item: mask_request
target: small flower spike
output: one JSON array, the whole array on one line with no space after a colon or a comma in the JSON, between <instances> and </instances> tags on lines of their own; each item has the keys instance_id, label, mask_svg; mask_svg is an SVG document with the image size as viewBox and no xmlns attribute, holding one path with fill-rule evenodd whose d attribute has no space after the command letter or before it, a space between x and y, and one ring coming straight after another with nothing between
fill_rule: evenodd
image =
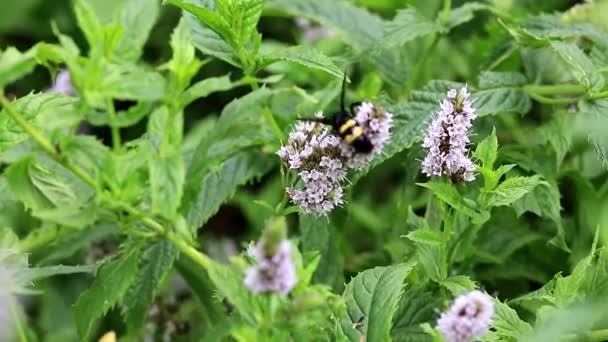
<instances>
[{"instance_id":1,"label":"small flower spike","mask_svg":"<svg viewBox=\"0 0 608 342\"><path fill-rule=\"evenodd\" d=\"M362 169L374 157L382 152L386 144L390 140L391 134L391 130L393 123L393 114L368 102L363 102L358 106L353 114L356 122L363 128L373 147L371 153L367 154L356 153L354 148L343 141L341 145L343 152L347 159L349 167L356 169Z\"/></svg>"},{"instance_id":2,"label":"small flower spike","mask_svg":"<svg viewBox=\"0 0 608 342\"><path fill-rule=\"evenodd\" d=\"M289 136L288 144L281 147L277 154L284 161L288 168L297 172L303 182L303 189L291 188L286 189L293 203L301 207L303 212L324 215L343 203L343 190L340 183L346 178L346 171L340 146L340 139L331 133L329 129L320 123L312 122L299 122Z\"/></svg>"},{"instance_id":3,"label":"small flower spike","mask_svg":"<svg viewBox=\"0 0 608 342\"><path fill-rule=\"evenodd\" d=\"M453 182L470 181L474 180L475 164L468 158L469 131L476 114L470 99L470 94L465 86L459 90L452 89L447 92L447 98L440 103L440 109L428 128L422 146L427 150L427 154L422 163L422 170L428 177L448 175Z\"/></svg>"},{"instance_id":4,"label":"small flower spike","mask_svg":"<svg viewBox=\"0 0 608 342\"><path fill-rule=\"evenodd\" d=\"M457 297L452 305L446 312L442 313L437 323L437 330L440 332L447 342L469 342L479 338L488 331L492 322L491 320L494 313L494 306L490 297L483 292L475 290Z\"/></svg>"},{"instance_id":5,"label":"small flower spike","mask_svg":"<svg viewBox=\"0 0 608 342\"><path fill-rule=\"evenodd\" d=\"M291 242L286 239L286 223L284 218L275 218L268 223L263 236L257 244L248 251L249 255L255 260L256 264L250 267L247 271L244 282L247 287L254 293L271 292L275 292L283 295L287 295L297 283L296 269L291 257L292 253L292 249Z\"/></svg>"},{"instance_id":6,"label":"small flower spike","mask_svg":"<svg viewBox=\"0 0 608 342\"><path fill-rule=\"evenodd\" d=\"M68 95L66 96L73 96L77 94L73 86L71 79L71 75L67 69L62 69L57 75L55 82L52 87L48 89L48 93Z\"/></svg>"}]
</instances>

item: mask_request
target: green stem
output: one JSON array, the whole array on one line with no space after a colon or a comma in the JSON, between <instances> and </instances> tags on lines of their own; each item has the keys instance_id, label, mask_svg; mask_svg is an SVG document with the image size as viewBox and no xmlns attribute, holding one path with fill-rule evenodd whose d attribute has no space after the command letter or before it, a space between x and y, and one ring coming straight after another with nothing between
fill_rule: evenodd
<instances>
[{"instance_id":1,"label":"green stem","mask_svg":"<svg viewBox=\"0 0 608 342\"><path fill-rule=\"evenodd\" d=\"M112 139L113 147L115 151L119 151L122 144L121 139L120 132L120 128L116 124L116 119L117 115L115 109L113 101L109 98L107 101L107 108L111 130Z\"/></svg>"},{"instance_id":2,"label":"green stem","mask_svg":"<svg viewBox=\"0 0 608 342\"><path fill-rule=\"evenodd\" d=\"M413 89L418 83L422 73L427 61L434 50L439 41L440 35L438 34L434 34L431 43L427 47L418 61L412 72L411 76L408 81L405 92L408 97Z\"/></svg>"},{"instance_id":3,"label":"green stem","mask_svg":"<svg viewBox=\"0 0 608 342\"><path fill-rule=\"evenodd\" d=\"M9 303L11 314L15 323L15 327L17 331L17 333L21 342L26 342L28 341L27 336L21 323L21 320L17 312L16 306L14 298L10 298L12 299L9 299Z\"/></svg>"},{"instance_id":4,"label":"green stem","mask_svg":"<svg viewBox=\"0 0 608 342\"><path fill-rule=\"evenodd\" d=\"M589 97L588 95L588 99L599 99L603 98L608 97L608 91L603 91L605 92L602 92L590 95Z\"/></svg>"},{"instance_id":5,"label":"green stem","mask_svg":"<svg viewBox=\"0 0 608 342\"><path fill-rule=\"evenodd\" d=\"M578 84L573 84L551 85L541 85L532 84L523 86L523 90L528 93L532 92L541 95L571 94L586 94L586 89L582 86Z\"/></svg>"},{"instance_id":6,"label":"green stem","mask_svg":"<svg viewBox=\"0 0 608 342\"><path fill-rule=\"evenodd\" d=\"M448 247L450 237L452 233L452 216L448 211L445 216L444 223L444 228L442 238L442 264L441 275L444 280L448 278L448 270L449 264L448 266L449 261L448 254L449 254Z\"/></svg>"},{"instance_id":7,"label":"green stem","mask_svg":"<svg viewBox=\"0 0 608 342\"><path fill-rule=\"evenodd\" d=\"M18 245L20 250L27 253L32 251L36 249L41 246L45 245L52 242L57 236L59 231L59 226L55 226L48 229L42 230L38 229L29 234L23 239L19 241Z\"/></svg>"},{"instance_id":8,"label":"green stem","mask_svg":"<svg viewBox=\"0 0 608 342\"><path fill-rule=\"evenodd\" d=\"M441 20L444 24L447 23L449 16L451 8L451 5L452 1L450 0L444 0L443 12L442 15Z\"/></svg>"},{"instance_id":9,"label":"green stem","mask_svg":"<svg viewBox=\"0 0 608 342\"><path fill-rule=\"evenodd\" d=\"M598 330L592 331L587 333L588 340L596 342L595 341L599 342L608 340L608 329L600 329L602 330Z\"/></svg>"},{"instance_id":10,"label":"green stem","mask_svg":"<svg viewBox=\"0 0 608 342\"><path fill-rule=\"evenodd\" d=\"M552 98L537 94L538 93L529 92L528 95L533 99L541 103L546 104L569 104L574 103L583 98L580 97L572 98Z\"/></svg>"},{"instance_id":11,"label":"green stem","mask_svg":"<svg viewBox=\"0 0 608 342\"><path fill-rule=\"evenodd\" d=\"M0 102L2 106L6 111L20 127L32 137L45 151L54 156L57 155L57 151L53 144L43 136L22 117L13 107L9 101L4 95L3 92L0 92Z\"/></svg>"},{"instance_id":12,"label":"green stem","mask_svg":"<svg viewBox=\"0 0 608 342\"><path fill-rule=\"evenodd\" d=\"M273 132L277 139L284 140L285 136L283 132L274 118L273 115L265 104L262 109L263 114L266 120L271 127ZM251 77L250 82L251 87L253 91L260 89L257 80L253 77L249 76L247 77Z\"/></svg>"},{"instance_id":13,"label":"green stem","mask_svg":"<svg viewBox=\"0 0 608 342\"><path fill-rule=\"evenodd\" d=\"M97 189L95 180L82 169L76 165L71 163L61 156L48 139L21 117L19 113L14 110L4 95L0 91L0 101L9 114L17 123L21 127L41 146L56 160L62 164L94 189ZM122 205L121 207L132 216L140 218L143 224L171 242L182 252L190 257L198 264L204 267L209 263L207 257L182 240L172 232L164 228L160 223L138 211L137 209L129 205ZM30 241L24 248L30 248L43 242L50 237L43 234L38 240Z\"/></svg>"}]
</instances>

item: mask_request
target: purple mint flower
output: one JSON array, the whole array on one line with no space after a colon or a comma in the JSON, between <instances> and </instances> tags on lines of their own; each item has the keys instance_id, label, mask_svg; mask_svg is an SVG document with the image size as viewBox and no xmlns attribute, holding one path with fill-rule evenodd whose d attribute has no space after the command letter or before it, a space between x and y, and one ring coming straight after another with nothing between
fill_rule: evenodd
<instances>
[{"instance_id":1,"label":"purple mint flower","mask_svg":"<svg viewBox=\"0 0 608 342\"><path fill-rule=\"evenodd\" d=\"M288 144L281 147L277 153L289 168L297 172L303 182L303 189L291 188L286 189L293 203L301 207L303 212L321 215L325 215L338 206L342 204L343 192L341 183L346 177L346 172L344 160L340 146L340 139L330 132L329 128L319 123L309 122L299 122L290 134Z\"/></svg>"},{"instance_id":2,"label":"purple mint flower","mask_svg":"<svg viewBox=\"0 0 608 342\"><path fill-rule=\"evenodd\" d=\"M276 292L282 295L287 295L297 283L297 277L295 267L291 257L291 243L287 240L283 240L279 245L275 254L270 256L265 255L263 242L258 242L258 244L249 250L249 254L257 263L250 267L247 271L244 283L253 293L270 292Z\"/></svg>"},{"instance_id":3,"label":"purple mint flower","mask_svg":"<svg viewBox=\"0 0 608 342\"><path fill-rule=\"evenodd\" d=\"M367 154L356 153L354 148L343 141L341 145L342 150L348 161L349 167L356 169L361 169L375 156L382 152L386 144L390 139L393 120L393 114L386 111L368 102L364 102L356 108L356 113L354 113L354 118L360 126L364 129L366 136L368 136L373 146L371 153Z\"/></svg>"},{"instance_id":4,"label":"purple mint flower","mask_svg":"<svg viewBox=\"0 0 608 342\"><path fill-rule=\"evenodd\" d=\"M475 290L457 297L452 305L446 312L442 313L437 323L437 329L448 342L469 342L482 336L488 331L492 322L491 320L494 313L494 306L489 296L483 292Z\"/></svg>"},{"instance_id":5,"label":"purple mint flower","mask_svg":"<svg viewBox=\"0 0 608 342\"><path fill-rule=\"evenodd\" d=\"M447 93L447 98L440 103L440 109L428 128L422 146L427 150L427 154L422 163L422 170L428 177L445 175L450 177L453 182L468 181L474 180L475 164L468 158L469 131L472 126L472 122L476 115L475 110L472 106L472 102L469 98L470 94L465 86L461 90L450 89Z\"/></svg>"},{"instance_id":6,"label":"purple mint flower","mask_svg":"<svg viewBox=\"0 0 608 342\"><path fill-rule=\"evenodd\" d=\"M66 96L72 96L77 95L72 83L70 74L67 69L62 69L58 74L54 83L51 88L47 90L48 93L68 95Z\"/></svg>"}]
</instances>

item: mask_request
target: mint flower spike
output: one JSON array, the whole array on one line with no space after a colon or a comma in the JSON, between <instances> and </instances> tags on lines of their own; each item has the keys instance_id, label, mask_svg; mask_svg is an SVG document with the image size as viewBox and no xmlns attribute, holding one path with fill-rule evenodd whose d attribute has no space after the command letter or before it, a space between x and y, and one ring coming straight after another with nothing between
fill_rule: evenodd
<instances>
[{"instance_id":1,"label":"mint flower spike","mask_svg":"<svg viewBox=\"0 0 608 342\"><path fill-rule=\"evenodd\" d=\"M475 165L468 157L468 145L470 141L468 135L473 121L476 117L473 101L469 99L470 95L466 86L459 90L451 89L447 92L447 98L440 103L440 109L428 127L422 146L428 152L422 163L422 172L429 177L446 175L454 182L471 181L475 179L474 173Z\"/></svg>"},{"instance_id":2,"label":"mint flower spike","mask_svg":"<svg viewBox=\"0 0 608 342\"><path fill-rule=\"evenodd\" d=\"M363 102L355 108L354 117L355 121L364 129L366 135L372 144L373 148L371 152L367 154L355 153L355 149L350 145L342 141L341 146L343 152L348 162L348 166L357 170L364 168L374 157L382 153L391 136L391 131L393 124L393 114L369 102Z\"/></svg>"},{"instance_id":3,"label":"mint flower spike","mask_svg":"<svg viewBox=\"0 0 608 342\"><path fill-rule=\"evenodd\" d=\"M72 83L71 76L67 69L62 69L57 75L56 79L53 85L47 91L48 93L57 94L61 94L69 96L76 96L76 91Z\"/></svg>"},{"instance_id":4,"label":"mint flower spike","mask_svg":"<svg viewBox=\"0 0 608 342\"><path fill-rule=\"evenodd\" d=\"M287 233L287 224L284 217L275 217L267 221L262 237L258 243L248 251L250 256L255 260L256 264L250 267L247 271L244 283L253 293L270 292L274 292L284 295L288 294L297 282L296 269L291 257L292 251L290 241L286 239Z\"/></svg>"},{"instance_id":5,"label":"mint flower spike","mask_svg":"<svg viewBox=\"0 0 608 342\"><path fill-rule=\"evenodd\" d=\"M491 319L495 312L493 303L490 297L477 289L466 294L457 297L452 305L446 312L442 313L437 323L437 329L447 342L469 342L479 338L485 334L489 329L492 323Z\"/></svg>"},{"instance_id":6,"label":"mint flower spike","mask_svg":"<svg viewBox=\"0 0 608 342\"><path fill-rule=\"evenodd\" d=\"M345 179L347 174L344 159L340 145L340 138L331 133L330 129L322 124L314 122L298 122L290 134L287 145L282 146L277 153L289 169L297 172L303 184L302 188L290 187L285 189L293 203L299 206L304 213L319 215L326 215L335 208L343 204L343 189L341 183ZM322 115L317 112L317 116Z\"/></svg>"}]
</instances>

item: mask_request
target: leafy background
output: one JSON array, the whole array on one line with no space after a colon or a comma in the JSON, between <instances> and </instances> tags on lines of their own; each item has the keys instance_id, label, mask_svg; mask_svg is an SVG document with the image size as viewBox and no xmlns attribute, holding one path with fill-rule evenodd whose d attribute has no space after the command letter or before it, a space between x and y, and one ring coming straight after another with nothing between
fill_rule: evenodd
<instances>
[{"instance_id":1,"label":"leafy background","mask_svg":"<svg viewBox=\"0 0 608 342\"><path fill-rule=\"evenodd\" d=\"M31 266L98 265L96 274L61 274L35 281L35 295L24 298L23 317L27 339L46 341L94 340L111 329L127 340L139 340L146 324L156 324L148 312L153 305L163 313L160 320L189 325L171 338L183 340L304 340L317 339L431 341L437 313L456 295L478 286L496 298L497 316L487 341L551 341L560 338L601 340L608 323L603 303L608 285L608 216L607 157L605 79L608 62L607 5L605 1L462 1L334 0L192 1L116 0L56 1L24 0L7 2L0 13L0 75L5 94L33 127L44 131L54 144L46 148L65 155L93 178L90 184L75 176L61 158L48 157L9 116L4 105L0 120L1 203L0 219L4 238L29 256ZM346 67L349 73L348 101L371 99L395 113L393 136L385 154L360 173L351 175L346 205L323 219L279 210L284 184L276 151L297 116L336 108L341 74ZM467 83L473 90L479 115L472 139L480 169L477 182L463 188L421 176L419 165L424 153L417 143L447 88ZM267 219L284 215L299 249L300 283L292 298L279 301L292 316L285 320L272 310L271 298L253 298L241 285L246 258L237 259L233 268L224 263L259 237ZM42 94L61 65L68 65L82 98L78 99ZM147 217L174 231L178 240L205 251L204 257L187 258L189 249L156 236ZM313 29L327 28L323 37L312 40L297 18L307 18ZM9 46L36 54L37 63L25 54L10 65Z\"/></svg>"}]
</instances>

